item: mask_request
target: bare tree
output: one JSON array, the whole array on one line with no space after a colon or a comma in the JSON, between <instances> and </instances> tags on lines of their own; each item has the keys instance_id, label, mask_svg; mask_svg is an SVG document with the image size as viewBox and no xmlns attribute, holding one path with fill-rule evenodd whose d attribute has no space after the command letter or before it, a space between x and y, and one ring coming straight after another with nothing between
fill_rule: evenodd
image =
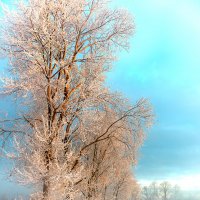
<instances>
[{"instance_id":1,"label":"bare tree","mask_svg":"<svg viewBox=\"0 0 200 200\"><path fill-rule=\"evenodd\" d=\"M142 189L142 199L147 200L157 200L161 199L159 197L159 187L157 183L156 182L152 182L149 186L144 186Z\"/></svg>"},{"instance_id":2,"label":"bare tree","mask_svg":"<svg viewBox=\"0 0 200 200\"><path fill-rule=\"evenodd\" d=\"M183 196L182 196L180 187L178 185L174 185L172 188L172 195L171 195L173 200L179 200L183 199Z\"/></svg>"},{"instance_id":3,"label":"bare tree","mask_svg":"<svg viewBox=\"0 0 200 200\"><path fill-rule=\"evenodd\" d=\"M169 200L171 195L171 187L172 187L170 183L165 181L166 182L163 182L161 183L159 188L160 192L161 199L164 200Z\"/></svg>"},{"instance_id":4,"label":"bare tree","mask_svg":"<svg viewBox=\"0 0 200 200\"><path fill-rule=\"evenodd\" d=\"M142 189L142 199L145 200L151 200L152 198L150 188L146 186L145 185Z\"/></svg>"},{"instance_id":5,"label":"bare tree","mask_svg":"<svg viewBox=\"0 0 200 200\"><path fill-rule=\"evenodd\" d=\"M142 192L142 199L147 200L172 200L181 199L180 190L180 188L176 185L172 186L169 182L165 181L159 184L155 182L153 182L148 186L144 186Z\"/></svg>"},{"instance_id":6,"label":"bare tree","mask_svg":"<svg viewBox=\"0 0 200 200\"><path fill-rule=\"evenodd\" d=\"M3 120L4 126L0 130L3 141L11 134L14 139L15 151L8 156L15 160L16 165L13 171L14 176L20 183L33 185L36 189L31 199L90 199L94 200L101 199L128 199L133 193L133 187L129 183L137 184L132 178L130 166L135 164L137 159L137 150L144 138L144 130L151 124L152 118L151 107L145 99L141 99L133 107L120 94L112 93L104 85L105 74L111 67L116 49L127 48L129 36L133 33L133 25L130 15L124 10L109 10L103 0L30 0L26 3L21 0L16 11L5 10L4 26L1 31L2 42L1 47L2 53L9 58L10 64L11 77L4 78L5 85L3 94L17 94L23 108L23 112L18 113L19 117L14 120ZM5 126L6 122L13 123L12 129Z\"/></svg>"}]
</instances>

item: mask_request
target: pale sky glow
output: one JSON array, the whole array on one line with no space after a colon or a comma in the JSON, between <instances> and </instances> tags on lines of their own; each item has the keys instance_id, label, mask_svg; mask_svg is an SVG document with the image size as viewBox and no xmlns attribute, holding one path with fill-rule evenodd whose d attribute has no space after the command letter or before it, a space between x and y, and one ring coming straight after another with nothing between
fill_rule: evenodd
<instances>
[{"instance_id":1,"label":"pale sky glow","mask_svg":"<svg viewBox=\"0 0 200 200\"><path fill-rule=\"evenodd\" d=\"M200 174L194 174L196 175L187 176L183 176L178 178L178 180L175 180L177 179L172 180L172 183L178 184L182 189L187 190L200 190L200 186L199 182L200 178Z\"/></svg>"},{"instance_id":2,"label":"pale sky glow","mask_svg":"<svg viewBox=\"0 0 200 200\"><path fill-rule=\"evenodd\" d=\"M129 10L134 16L136 28L134 37L131 40L130 52L119 52L119 60L114 65L113 69L108 75L108 79L107 84L114 90L120 91L134 102L137 98L145 97L149 98L154 108L155 118L155 126L149 131L147 139L141 149L140 154L139 161L135 171L136 177L142 185L148 184L152 181L168 181L179 186L184 190L191 191L195 190L200 192L200 95L200 0L114 0L113 6L123 7ZM5 181L2 188L3 180L0 184L0 194L5 192L7 187L17 188ZM0 61L0 72L5 65L5 61ZM2 0L10 4L11 0ZM6 103L1 103L1 107Z\"/></svg>"},{"instance_id":3,"label":"pale sky glow","mask_svg":"<svg viewBox=\"0 0 200 200\"><path fill-rule=\"evenodd\" d=\"M200 178L200 174L194 174L196 175L181 176L177 176L174 180L173 178L161 179L160 180L158 179L156 180L159 184L160 183L164 181L167 181L171 183L173 185L178 185L182 190L189 191L200 191L200 186L199 182ZM155 180L141 180L140 179L140 184L143 185L148 186L153 181Z\"/></svg>"}]
</instances>

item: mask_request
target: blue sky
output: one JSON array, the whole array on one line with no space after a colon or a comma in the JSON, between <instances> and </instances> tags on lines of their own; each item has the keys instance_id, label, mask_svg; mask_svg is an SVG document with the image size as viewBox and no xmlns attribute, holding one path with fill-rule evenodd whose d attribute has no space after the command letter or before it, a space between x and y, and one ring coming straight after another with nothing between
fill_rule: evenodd
<instances>
[{"instance_id":1,"label":"blue sky","mask_svg":"<svg viewBox=\"0 0 200 200\"><path fill-rule=\"evenodd\" d=\"M131 39L131 47L129 53L124 53L119 55L119 60L116 64L113 71L109 75L109 84L113 89L122 91L127 97L133 100L143 97L148 97L154 107L154 111L156 118L154 127L149 133L147 138L141 150L139 162L136 171L137 178L142 182L147 182L153 180L168 180L180 184L183 188L200 189L198 181L200 180L200 130L199 126L200 122L199 114L200 108L200 50L200 1L194 0L126 0L120 1L116 0L116 4L127 8L134 16L136 28L135 36Z\"/></svg>"},{"instance_id":2,"label":"blue sky","mask_svg":"<svg viewBox=\"0 0 200 200\"><path fill-rule=\"evenodd\" d=\"M148 97L154 107L155 119L155 125L149 132L146 140L141 150L138 164L136 168L136 176L141 183L146 183L153 180L168 180L174 183L178 183L183 189L200 190L199 182L200 178L200 95L200 0L114 0L114 6L118 6L126 8L133 14L136 27L135 34L131 41L131 46L129 52L123 52L119 54L119 61L115 62L113 70L108 75L108 84L114 90L120 91L127 97L134 101L141 97ZM3 2L12 2L7 0Z\"/></svg>"}]
</instances>

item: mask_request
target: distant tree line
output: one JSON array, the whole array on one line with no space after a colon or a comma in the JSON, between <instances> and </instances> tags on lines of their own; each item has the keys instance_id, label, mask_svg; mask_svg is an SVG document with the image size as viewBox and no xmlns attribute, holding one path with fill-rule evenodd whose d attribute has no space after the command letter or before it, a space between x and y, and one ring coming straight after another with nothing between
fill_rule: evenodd
<instances>
[{"instance_id":1,"label":"distant tree line","mask_svg":"<svg viewBox=\"0 0 200 200\"><path fill-rule=\"evenodd\" d=\"M166 181L160 183L154 182L153 181L150 185L142 187L141 194L141 200L182 200L182 197L180 187L176 185L173 185Z\"/></svg>"}]
</instances>

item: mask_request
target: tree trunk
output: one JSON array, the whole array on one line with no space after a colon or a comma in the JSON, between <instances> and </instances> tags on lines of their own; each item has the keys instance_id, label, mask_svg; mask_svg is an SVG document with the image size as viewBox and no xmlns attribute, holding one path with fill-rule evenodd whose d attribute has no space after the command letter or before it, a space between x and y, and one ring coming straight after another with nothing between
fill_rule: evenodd
<instances>
[{"instance_id":1,"label":"tree trunk","mask_svg":"<svg viewBox=\"0 0 200 200\"><path fill-rule=\"evenodd\" d=\"M43 200L48 200L49 192L49 182L47 178L46 177L43 183Z\"/></svg>"}]
</instances>

